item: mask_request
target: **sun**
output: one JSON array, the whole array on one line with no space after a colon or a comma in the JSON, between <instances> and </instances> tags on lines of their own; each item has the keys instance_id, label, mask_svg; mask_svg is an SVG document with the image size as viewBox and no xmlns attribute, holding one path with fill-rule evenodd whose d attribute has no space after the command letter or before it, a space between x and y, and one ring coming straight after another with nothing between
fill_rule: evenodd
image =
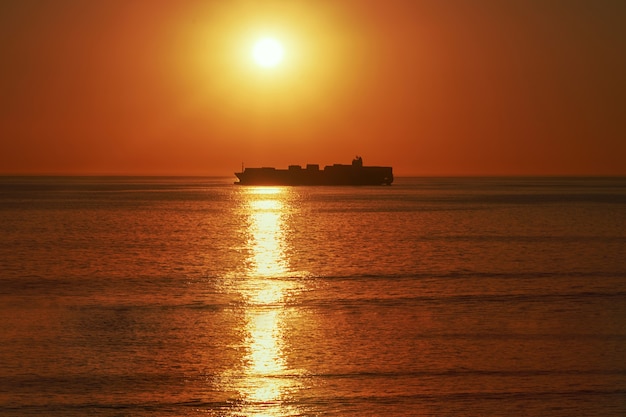
<instances>
[{"instance_id":1,"label":"sun","mask_svg":"<svg viewBox=\"0 0 626 417\"><path fill-rule=\"evenodd\" d=\"M269 68L277 66L282 61L284 54L284 50L282 44L277 40L273 38L262 38L255 43L252 51L252 55L255 62L262 67Z\"/></svg>"}]
</instances>

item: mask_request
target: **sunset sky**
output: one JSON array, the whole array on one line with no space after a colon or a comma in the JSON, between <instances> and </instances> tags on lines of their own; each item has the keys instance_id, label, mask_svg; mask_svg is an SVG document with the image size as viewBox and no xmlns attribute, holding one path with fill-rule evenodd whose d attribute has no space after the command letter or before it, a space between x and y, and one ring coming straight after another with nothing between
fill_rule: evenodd
<instances>
[{"instance_id":1,"label":"sunset sky","mask_svg":"<svg viewBox=\"0 0 626 417\"><path fill-rule=\"evenodd\" d=\"M74 174L229 175L245 166L348 163L358 153L367 165L392 165L396 175L553 175L557 174L626 175L626 0L343 0L333 1L101 0L5 0L0 3L0 174ZM273 67L262 67L253 60L253 43L266 36L278 40L284 49L283 60Z\"/></svg>"}]
</instances>

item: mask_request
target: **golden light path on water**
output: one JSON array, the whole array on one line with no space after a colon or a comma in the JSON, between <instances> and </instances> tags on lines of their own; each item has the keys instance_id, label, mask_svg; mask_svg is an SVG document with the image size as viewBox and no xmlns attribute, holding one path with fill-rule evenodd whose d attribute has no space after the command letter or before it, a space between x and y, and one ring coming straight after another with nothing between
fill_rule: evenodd
<instances>
[{"instance_id":1,"label":"golden light path on water","mask_svg":"<svg viewBox=\"0 0 626 417\"><path fill-rule=\"evenodd\" d=\"M237 388L242 399L241 409L237 411L242 415L272 417L299 414L295 408L287 403L290 396L299 389L295 375L288 370L285 357L288 348L284 332L286 325L285 297L297 291L296 284L289 276L289 263L285 253L286 246L287 220L289 209L287 199L288 190L284 188L266 187L255 187L244 190L249 239L248 244L251 253L249 266L240 289L246 304L245 319L245 350L243 378Z\"/></svg>"}]
</instances>

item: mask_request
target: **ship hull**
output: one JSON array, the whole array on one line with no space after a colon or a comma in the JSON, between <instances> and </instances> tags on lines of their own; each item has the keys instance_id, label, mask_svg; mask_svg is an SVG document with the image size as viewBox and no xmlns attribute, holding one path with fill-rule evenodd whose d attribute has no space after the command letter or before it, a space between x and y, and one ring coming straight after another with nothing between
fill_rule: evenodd
<instances>
[{"instance_id":1,"label":"ship hull","mask_svg":"<svg viewBox=\"0 0 626 417\"><path fill-rule=\"evenodd\" d=\"M299 166L291 166L287 169L278 169L270 167L256 168L248 168L235 174L240 181L234 183L240 185L276 185L287 186L310 185L389 185L394 181L392 167L364 166L354 163L350 165L335 164L320 170L317 165L310 165L303 169Z\"/></svg>"}]
</instances>

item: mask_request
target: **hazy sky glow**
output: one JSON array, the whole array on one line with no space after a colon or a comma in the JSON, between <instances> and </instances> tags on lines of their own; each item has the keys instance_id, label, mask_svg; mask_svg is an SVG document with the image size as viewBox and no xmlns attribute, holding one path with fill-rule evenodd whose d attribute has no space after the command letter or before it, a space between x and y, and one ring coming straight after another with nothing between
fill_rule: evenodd
<instances>
[{"instance_id":1,"label":"hazy sky glow","mask_svg":"<svg viewBox=\"0 0 626 417\"><path fill-rule=\"evenodd\" d=\"M285 167L289 164L349 162L358 153L367 165L393 165L396 175L626 174L626 2L619 0L430 1L408 0L271 1L67 0L7 0L0 2L0 110L0 174L130 174L231 175L241 164ZM266 36L280 40L285 51L279 66L263 69L250 58L253 44Z\"/></svg>"}]
</instances>

